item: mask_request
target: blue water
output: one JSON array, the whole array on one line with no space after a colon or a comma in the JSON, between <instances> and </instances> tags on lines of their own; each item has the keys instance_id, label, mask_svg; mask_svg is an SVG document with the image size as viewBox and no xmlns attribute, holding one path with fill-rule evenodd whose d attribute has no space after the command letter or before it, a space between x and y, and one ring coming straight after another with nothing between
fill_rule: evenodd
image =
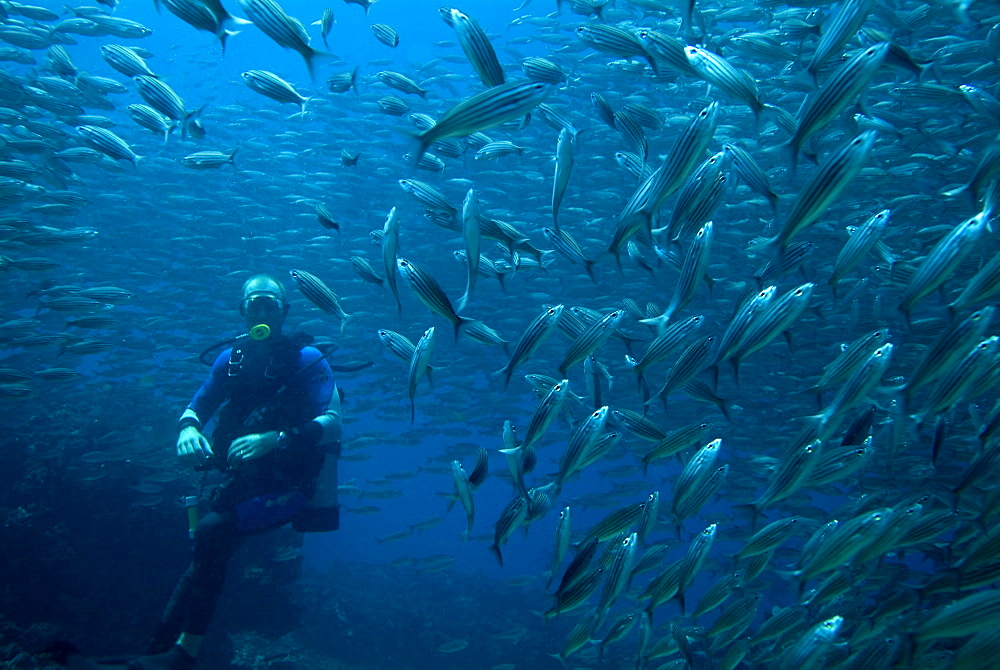
<instances>
[{"instance_id":1,"label":"blue water","mask_svg":"<svg viewBox=\"0 0 1000 670\"><path fill-rule=\"evenodd\" d=\"M510 535L501 568L489 551L496 520L513 495L501 446L505 419L524 432L537 405L524 373L556 374L570 340L556 331L503 390L504 351L463 338L454 341L450 323L429 313L400 278L401 316L387 289L362 282L350 268L349 256L362 255L382 274L380 251L368 238L394 206L400 213L400 254L433 273L454 303L465 286L465 267L452 258L463 238L432 223L397 180L420 179L440 190L458 209L469 186L476 187L484 214L511 223L546 251L556 131L536 114L525 129L487 128L486 135L525 146L524 155L477 162L473 147L438 173L419 171L401 157L416 148L410 121L381 114L374 101L389 94L436 118L483 87L432 2L381 0L369 10L338 2L328 50L311 80L300 54L281 48L251 25L229 39L224 57L217 39L144 2L126 0L115 14L145 24L153 34L143 39L77 36L66 48L79 70L124 82L130 91L109 97L116 109L95 109L143 159L116 172L74 163L60 178L46 172L27 181L47 190L71 189L92 201L71 217L44 217L30 197L4 205L30 227L91 228L98 236L64 245L35 244L4 231L0 254L13 260L44 256L61 264L56 270L9 269L0 298L4 320L38 317L31 334L75 333L111 343L109 352L81 356L3 336L0 367L28 371L69 366L85 376L69 383L32 380L33 399L4 398L0 413L11 432L11 491L55 477L99 500L127 538L135 529L164 524L158 539L177 550L172 561L148 559L167 583L184 568L185 517L177 502L200 484L189 472L152 490L150 474L179 473L173 458L176 420L207 371L193 360L209 344L239 332L238 288L249 273L268 272L284 281L293 299L289 325L340 345L332 364L373 361L373 367L337 378L346 398L341 530L304 538L301 593L336 595L307 606L314 650L328 616L333 642L321 652L336 659L353 616L373 621L380 612L430 613L433 635L413 621L358 633L351 657L370 644L375 667L491 667L516 660L519 668L549 664L584 607L543 628L537 614L552 603L544 588L559 509L571 506L575 542L608 513L660 491L661 520L650 541L671 547L665 561L636 581L607 617L609 622L631 607L651 577L684 556L692 537L713 522L720 529L709 559L687 592L689 612L710 584L733 569L731 557L753 531L744 507L762 492L794 436L832 397L807 392L844 345L879 327L889 328L894 360L878 389L849 411L823 449L834 449L854 416L875 403L872 454L859 475L809 490L765 510L766 521L800 513L809 528L784 544L751 592L763 594L749 637L772 610L800 601L800 586L791 574L808 533L832 518L849 519L864 510L905 507L924 494L923 515L956 505L951 491L979 450L978 432L997 403L995 355L987 361L994 377L941 414L948 426L937 462L931 465L933 423L917 425L933 384L917 394L901 432L890 403L937 334L990 301L948 310L972 275L997 253L996 234L984 233L940 289L919 300L908 321L897 307L913 271L945 234L991 201L939 193L967 182L994 142L998 120L975 110L956 90L964 82L998 96L996 79L976 69L997 60L991 5L972 4L967 25L938 6L908 34L873 13L868 24L941 67L922 81L947 87L952 97L916 98L913 73L884 64L864 94L815 136L819 163L860 131L854 113L874 115L895 125L896 133L881 133L864 169L814 224L795 237L816 247L803 265L773 280L779 295L807 281L817 284L809 307L782 337L742 362L738 386L724 362L715 392L732 404L733 420L677 391L647 415L667 432L707 419L730 471L721 491L678 530L668 517L674 481L694 450L653 463L643 476L640 459L653 445L627 433L613 453L569 482L547 516ZM794 173L784 144L789 135L765 117L758 133L748 106L690 76L667 74L659 79L577 40L572 28L594 20L537 0L515 13L513 2L471 2L461 6L489 35L509 80L522 78L521 59L546 55L568 72L570 81L547 99L581 129L560 223L597 263L595 284L578 265L550 252L545 271L522 269L500 286L481 276L464 315L484 320L513 344L546 303L611 311L627 298L666 307L679 273L643 245L655 277L624 258L621 274L605 250L637 181L615 163L622 138L598 119L589 98L599 92L615 107L641 101L664 117L663 130L647 129L650 167L657 168L690 118L713 99L723 106L709 153L738 141L762 164L781 199L776 219L766 201L738 182L731 168L725 201L713 216L715 239L705 281L676 318L705 314L700 335L720 337L763 258L746 250L752 238L776 235L817 166L803 157ZM840 642L860 633L885 595L922 587L955 566L978 538L992 478L965 493L962 516L936 538L949 552L927 543L862 566L845 566L857 578L844 596L806 611L807 625L843 615ZM208 135L198 142L172 134L168 142L133 124L124 107L142 101L131 84L102 60L98 47L112 42L151 50L150 67L201 115ZM738 18L713 26L710 45L758 80L764 101L795 115L809 84L804 72L816 40L811 36L791 69L739 53L722 36L783 26L780 20ZM37 291L59 284L121 286L137 295L108 311L120 323L110 330L85 332L65 326L68 315L38 308ZM895 209L885 240L893 260L870 253L833 293L826 282L845 232L886 206ZM383 351L375 332L386 327L415 340L431 325L436 329L433 384L419 383L414 424L409 423L406 364ZM457 458L470 473L480 446L489 451L491 476L475 494L475 527L467 540L461 505L444 515L453 487L449 461ZM607 341L596 354L614 378L601 403L640 411L643 403L620 341ZM330 284L352 317L344 327L303 299L287 272L306 269ZM272 71L310 98L305 115L249 90L239 75L250 68ZM539 462L527 486L550 482L573 426L560 418L538 444ZM900 636L955 596L941 589L884 624ZM664 15L643 16L622 0L609 19L682 37ZM237 151L232 167L193 172L178 161L194 151ZM325 3L300 0L283 6L307 25L314 47L324 49L316 25ZM389 89L375 77L383 69L403 73L429 89L424 99ZM654 641L669 635L670 621L700 635L671 601L656 610ZM629 353L638 359L655 333L628 314L620 330L637 341ZM357 67L359 92L331 93L325 79ZM603 667L632 667L635 628ZM370 25L387 23L400 33L396 50L375 41ZM46 59L38 49L36 67L4 62L2 70L30 82ZM322 229L312 212L315 203L324 203L341 226L339 233ZM682 349L647 372L654 392ZM821 69L820 82L857 46L852 40ZM376 641L388 635L391 649L413 648L413 656L379 655ZM76 144L72 126L42 115L68 135L53 142L61 149ZM568 372L572 392L587 396L581 364ZM576 422L594 409L592 398L567 403ZM502 632L520 624L531 630L530 642L513 642ZM215 630L238 636L233 612L223 612ZM435 649L456 637L470 641L452 657ZM362 153L356 168L341 165L340 149ZM8 153L46 170L45 155ZM12 494L3 509L20 509L35 509ZM129 570L142 570L143 547L138 545ZM49 500L46 514L58 524L60 504ZM677 198L671 195L661 209L664 226ZM429 528L385 541L423 521ZM484 256L499 257L493 241L483 241ZM753 667L770 667L776 657L762 654ZM75 626L60 615L57 622L71 637ZM899 569L898 591L885 579ZM601 664L587 649L584 666ZM93 546L83 561L102 559ZM45 540L30 549L51 554Z\"/></svg>"}]
</instances>

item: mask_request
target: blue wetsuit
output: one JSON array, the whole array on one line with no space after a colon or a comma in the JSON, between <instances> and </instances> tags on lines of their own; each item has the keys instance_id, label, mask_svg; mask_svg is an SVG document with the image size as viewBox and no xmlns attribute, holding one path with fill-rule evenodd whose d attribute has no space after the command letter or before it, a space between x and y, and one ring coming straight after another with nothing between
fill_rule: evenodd
<instances>
[{"instance_id":1,"label":"blue wetsuit","mask_svg":"<svg viewBox=\"0 0 1000 670\"><path fill-rule=\"evenodd\" d=\"M243 348L225 350L215 361L208 378L198 390L181 419L181 424L201 426L218 411L218 424L211 438L215 465L225 468L230 443L241 436L272 431L285 431L285 446L225 472L228 480L215 491L211 511L203 517L196 528L192 562L175 589L153 642L152 652L166 650L181 632L204 636L223 588L227 563L247 535L275 528L289 522L302 510L313 493L314 481L323 464L333 418L327 413L335 387L331 369L318 350L310 346L301 347L289 337L272 344L249 343Z\"/></svg>"}]
</instances>

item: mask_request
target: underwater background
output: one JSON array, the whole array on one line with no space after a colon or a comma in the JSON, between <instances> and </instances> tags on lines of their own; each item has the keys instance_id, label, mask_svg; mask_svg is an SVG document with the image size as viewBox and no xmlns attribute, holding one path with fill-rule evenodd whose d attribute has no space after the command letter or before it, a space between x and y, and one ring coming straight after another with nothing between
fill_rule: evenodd
<instances>
[{"instance_id":1,"label":"underwater background","mask_svg":"<svg viewBox=\"0 0 1000 670\"><path fill-rule=\"evenodd\" d=\"M60 640L96 655L141 652L191 552L183 499L214 483L176 463L177 420L209 370L197 360L203 349L240 333L239 290L250 274L266 272L283 281L292 300L287 326L337 346L331 365L369 367L336 375L345 400L339 531L305 536L283 529L250 539L234 560L200 667L331 668L990 668L1000 656L1000 489L997 485L1000 362L994 308L1000 278L996 216L1000 209L1000 5L982 0L795 2L616 0L472 0L456 7L484 32L507 81L546 80L545 97L490 126L486 114L432 143L420 164L417 135L455 106L488 88L473 64L490 60L481 44L468 55L436 2L284 0L281 7L305 26L318 56L284 48L253 25L218 19L224 40L147 1L28 4L0 1L0 282L0 662L11 668L50 667L41 650ZM178 94L195 124L163 116L163 133L139 126L126 108L148 102L101 51L107 44L138 48L150 70ZM434 277L460 313L499 334L470 338L471 325L437 314L398 276L400 310L387 284L381 230L395 207L398 254ZM435 343L427 376L384 348L379 330L395 331L415 343L433 326ZM572 607L553 597L568 565L596 534L595 556L579 572L591 589ZM241 75L252 69L277 74L307 101L283 103L252 90ZM327 314L298 291L292 269L309 271L336 293L342 314ZM475 488L471 533L452 461L471 474L483 449L490 475ZM529 325L556 304L564 307L527 359L511 360ZM672 186L644 210L623 214L636 192L674 169ZM79 127L110 129L140 159L112 155ZM472 229L483 260L473 289L464 258ZM559 557L560 513L568 508L570 548ZM744 315L757 344L732 334ZM522 468L528 493L516 486L509 461ZM517 445L531 433L534 468ZM320 18L329 6L335 19L324 37ZM224 1L232 16L247 17L239 2ZM842 249L867 234L848 259ZM215 151L207 166L190 156Z\"/></svg>"}]
</instances>

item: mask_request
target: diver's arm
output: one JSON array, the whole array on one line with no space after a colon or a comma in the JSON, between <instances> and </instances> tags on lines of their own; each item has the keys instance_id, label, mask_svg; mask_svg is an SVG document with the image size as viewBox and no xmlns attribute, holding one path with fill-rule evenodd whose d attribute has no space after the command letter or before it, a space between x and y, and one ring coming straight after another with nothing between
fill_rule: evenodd
<instances>
[{"instance_id":1,"label":"diver's arm","mask_svg":"<svg viewBox=\"0 0 1000 670\"><path fill-rule=\"evenodd\" d=\"M283 439L278 441L278 448L293 453L301 454L312 450L318 446L329 448L339 446L341 427L340 398L335 396L336 389L329 364L324 360L319 360L323 355L313 347L305 347L302 352L302 359L299 364L303 366L313 365L306 374L306 396L315 413L314 418L305 423L287 430Z\"/></svg>"},{"instance_id":2,"label":"diver's arm","mask_svg":"<svg viewBox=\"0 0 1000 670\"><path fill-rule=\"evenodd\" d=\"M199 389L179 420L179 435L176 446L178 458L186 465L197 466L202 464L213 456L210 444L202 433L204 421L211 417L225 398L225 379L227 379L230 350L227 349L218 356L208 377Z\"/></svg>"}]
</instances>

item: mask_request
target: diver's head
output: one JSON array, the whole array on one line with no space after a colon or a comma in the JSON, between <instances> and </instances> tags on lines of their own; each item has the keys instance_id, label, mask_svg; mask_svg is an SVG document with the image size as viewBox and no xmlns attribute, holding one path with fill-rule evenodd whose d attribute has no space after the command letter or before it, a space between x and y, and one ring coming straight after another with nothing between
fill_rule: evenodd
<instances>
[{"instance_id":1,"label":"diver's head","mask_svg":"<svg viewBox=\"0 0 1000 670\"><path fill-rule=\"evenodd\" d=\"M258 274L248 279L243 286L242 297L240 304L240 313L253 340L263 340L281 334L281 329L289 308L285 289L280 282L268 275Z\"/></svg>"}]
</instances>

